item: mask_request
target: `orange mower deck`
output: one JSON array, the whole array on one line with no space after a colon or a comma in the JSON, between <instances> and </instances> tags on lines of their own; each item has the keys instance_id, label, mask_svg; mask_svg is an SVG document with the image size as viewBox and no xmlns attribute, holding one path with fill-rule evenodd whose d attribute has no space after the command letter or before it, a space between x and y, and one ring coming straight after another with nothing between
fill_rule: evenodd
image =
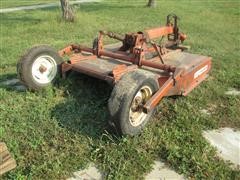
<instances>
[{"instance_id":1,"label":"orange mower deck","mask_svg":"<svg viewBox=\"0 0 240 180\"><path fill-rule=\"evenodd\" d=\"M77 44L72 44L57 52L51 47L45 45L32 47L20 60L17 67L19 76L22 83L26 85L31 90L38 90L47 86L56 80L59 74L65 79L69 71L74 71L106 81L114 87L108 102L108 107L110 118L110 124L113 124L121 134L135 135L141 131L148 121L153 113L154 109L164 96L181 95L185 96L201 83L207 77L211 67L211 58L206 56L194 54L184 51L188 48L182 45L187 36L179 31L178 24L178 17L173 14L167 15L167 22L165 26L145 30L144 32L128 33L124 35L119 35L112 32L100 31L98 37L94 39L92 47L87 47ZM107 36L120 42L119 43L105 46L102 39Z\"/></svg>"},{"instance_id":2,"label":"orange mower deck","mask_svg":"<svg viewBox=\"0 0 240 180\"><path fill-rule=\"evenodd\" d=\"M146 47L145 43L146 43L142 33L130 34L137 37L131 50L125 51L121 50L124 45L125 39L122 39L123 44L115 44L104 47L102 43L102 37L104 33L114 39L113 33L107 33L100 31L96 49L86 47L79 45L72 45L67 47L59 52L60 55L69 55L69 61L62 64L62 72L63 76L67 71L71 70L75 71L100 79L104 80L114 85L114 84L118 82L122 75L131 71L141 68L141 69L155 73L159 84L159 89L148 101L144 106L145 112L151 111L159 102L164 96L179 95L186 95L198 85L207 77L211 67L211 59L210 57L184 52L182 47L178 47L175 41L171 42L174 47L164 48L164 53L160 52L159 48ZM149 37L160 37L164 35L169 35L168 33L172 34L174 27L170 25L169 27L154 28L145 32L152 33L147 36ZM152 57L147 59L146 56L150 55L155 52L156 53ZM140 44L142 49L140 51L138 45ZM128 38L129 34L124 37Z\"/></svg>"}]
</instances>

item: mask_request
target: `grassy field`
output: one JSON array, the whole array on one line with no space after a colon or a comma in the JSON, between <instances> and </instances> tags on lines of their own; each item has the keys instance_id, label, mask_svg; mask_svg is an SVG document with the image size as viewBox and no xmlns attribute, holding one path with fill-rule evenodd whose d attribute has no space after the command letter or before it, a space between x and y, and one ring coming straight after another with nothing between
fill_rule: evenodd
<instances>
[{"instance_id":1,"label":"grassy field","mask_svg":"<svg viewBox=\"0 0 240 180\"><path fill-rule=\"evenodd\" d=\"M16 62L25 50L35 44L48 44L60 49L71 42L77 42L90 45L98 30L103 29L114 31L119 33L135 31L164 24L166 15L173 12L181 17L181 28L188 36L186 43L192 47L191 52L203 54L213 57L213 67L210 77L187 97L165 98L158 107L152 121L142 134L134 138L126 137L117 137L108 131L107 122L108 118L107 103L111 90L107 85L97 80L82 76L72 76L66 81L61 81L57 87L50 87L40 92L19 92L7 86L0 85L0 140L6 143L18 164L17 168L4 176L5 179L59 179L70 176L70 173L85 167L93 160L106 174L108 179L140 179L150 171L154 159L160 159L178 172L195 179L240 179L240 171L230 169L228 164L217 157L215 149L210 146L202 136L202 130L228 126L229 127L240 128L240 97L224 95L228 88L240 89L239 18L239 1L189 1L185 0L167 1L161 1L156 9L149 9L144 7L146 2L142 0L132 2L125 0L116 0L97 3L82 4L80 8L75 6L77 19L75 23L66 23L60 20L61 13L58 8L54 8L5 14L0 14L1 41L0 54L0 81L16 77ZM212 115L207 115L200 112L201 109L207 109Z\"/></svg>"},{"instance_id":2,"label":"grassy field","mask_svg":"<svg viewBox=\"0 0 240 180\"><path fill-rule=\"evenodd\" d=\"M0 3L0 8L8 8L13 7L24 6L31 5L42 4L46 3L59 2L58 0L16 0L18 1L14 0L1 0Z\"/></svg>"}]
</instances>

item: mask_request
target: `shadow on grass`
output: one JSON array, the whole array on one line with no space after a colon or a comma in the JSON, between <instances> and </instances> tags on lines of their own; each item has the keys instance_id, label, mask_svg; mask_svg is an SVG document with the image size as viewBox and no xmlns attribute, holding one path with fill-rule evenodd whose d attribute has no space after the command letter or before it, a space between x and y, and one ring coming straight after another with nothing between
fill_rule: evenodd
<instances>
[{"instance_id":1,"label":"shadow on grass","mask_svg":"<svg viewBox=\"0 0 240 180\"><path fill-rule=\"evenodd\" d=\"M52 117L56 119L62 127L67 129L72 132L84 135L95 139L105 132L111 130L108 124L108 118L109 116L107 108L107 102L111 92L111 87L106 83L97 79L92 78L79 74L73 73L75 74L70 76L66 81L62 82L65 90L65 96L67 96L66 100L63 103L56 105L54 109L52 109Z\"/></svg>"},{"instance_id":2,"label":"shadow on grass","mask_svg":"<svg viewBox=\"0 0 240 180\"><path fill-rule=\"evenodd\" d=\"M5 80L17 79L17 77L16 73L7 73L9 74L4 74L0 75L0 82L7 81Z\"/></svg>"},{"instance_id":3,"label":"shadow on grass","mask_svg":"<svg viewBox=\"0 0 240 180\"><path fill-rule=\"evenodd\" d=\"M26 91L26 87L20 82L16 74L12 73L10 74L6 74L0 75L0 89L4 89L8 91L17 92L19 93L22 92Z\"/></svg>"},{"instance_id":4,"label":"shadow on grass","mask_svg":"<svg viewBox=\"0 0 240 180\"><path fill-rule=\"evenodd\" d=\"M109 116L107 106L107 102L111 92L112 87L104 81L103 81L80 74L76 73L72 73L68 79L64 80L60 80L60 82L56 83L57 88L60 88L64 90L64 96L66 97L64 102L56 105L50 112L52 117L57 120L60 126L72 132L95 138L102 134L106 131L114 132L108 124L108 120ZM8 91L12 91L22 93L23 90L18 90L17 87L22 85L17 78L16 74L12 73L13 74L5 74L0 76L0 88ZM43 92L39 91L39 95L44 94L44 88ZM49 89L46 88L46 94ZM4 84L7 82L8 84Z\"/></svg>"}]
</instances>

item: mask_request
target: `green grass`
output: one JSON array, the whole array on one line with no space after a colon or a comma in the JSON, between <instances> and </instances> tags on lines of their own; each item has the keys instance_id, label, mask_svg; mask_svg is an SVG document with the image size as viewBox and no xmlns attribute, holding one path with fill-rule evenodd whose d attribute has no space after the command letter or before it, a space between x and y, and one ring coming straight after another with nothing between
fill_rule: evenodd
<instances>
[{"instance_id":1,"label":"green grass","mask_svg":"<svg viewBox=\"0 0 240 180\"><path fill-rule=\"evenodd\" d=\"M0 8L8 8L22 6L34 5L41 4L56 2L59 2L59 0L16 0L18 1L14 0L1 0L0 3Z\"/></svg>"},{"instance_id":2,"label":"green grass","mask_svg":"<svg viewBox=\"0 0 240 180\"><path fill-rule=\"evenodd\" d=\"M71 42L77 42L89 45L99 29L104 29L120 33L136 31L165 24L165 16L172 12L181 17L181 29L189 36L185 43L192 47L191 52L203 54L213 57L213 66L210 77L186 97L166 98L159 105L152 121L142 134L134 138L126 137L115 137L107 128L108 115L107 110L107 101L111 90L106 84L91 78L79 76L73 76L65 81L61 81L57 87L50 87L38 93L26 92L18 92L7 86L0 86L0 139L6 143L18 164L17 168L4 176L5 179L56 179L69 177L71 172L87 166L90 160L94 162L106 173L108 179L141 179L151 168L154 159L161 159L179 173L183 173L187 177L199 179L240 179L239 171L230 169L228 164L216 156L215 149L210 146L202 136L202 130L228 126L240 129L240 96L228 96L223 93L230 87L240 89L239 37L239 1L160 1L155 9L144 8L146 2L141 0L135 2L115 0L98 3L84 4L75 8L77 19L75 23L66 23L60 20L61 13L58 8L54 8L5 14L1 14L0 81L16 77L16 63L23 51L35 44L48 44L60 49ZM208 109L212 113L209 117L199 112L201 108Z\"/></svg>"}]
</instances>

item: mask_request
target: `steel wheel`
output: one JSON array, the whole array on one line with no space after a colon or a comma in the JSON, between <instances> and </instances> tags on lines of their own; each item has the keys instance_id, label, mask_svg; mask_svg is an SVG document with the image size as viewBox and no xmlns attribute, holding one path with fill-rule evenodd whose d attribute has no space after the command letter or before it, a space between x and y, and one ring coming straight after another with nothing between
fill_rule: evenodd
<instances>
[{"instance_id":1,"label":"steel wheel","mask_svg":"<svg viewBox=\"0 0 240 180\"><path fill-rule=\"evenodd\" d=\"M57 65L55 60L50 56L46 55L41 55L43 56L39 56L34 62L32 66L32 74L33 78L37 83L42 84L46 84L51 82L55 77L57 73Z\"/></svg>"},{"instance_id":2,"label":"steel wheel","mask_svg":"<svg viewBox=\"0 0 240 180\"><path fill-rule=\"evenodd\" d=\"M18 76L22 83L30 90L39 90L55 82L55 81L59 76L61 71L60 68L63 61L63 59L61 58L56 50L46 45L40 45L38 46L32 47L31 49L27 50L25 54L21 56L21 57L18 63L17 68Z\"/></svg>"},{"instance_id":3,"label":"steel wheel","mask_svg":"<svg viewBox=\"0 0 240 180\"><path fill-rule=\"evenodd\" d=\"M131 125L135 127L140 125L145 119L147 116L147 114L143 112L143 106L152 95L152 91L150 87L146 86L144 86L137 92L132 102L129 113L129 120Z\"/></svg>"},{"instance_id":4,"label":"steel wheel","mask_svg":"<svg viewBox=\"0 0 240 180\"><path fill-rule=\"evenodd\" d=\"M133 136L141 132L141 131L146 125L149 121L152 114L153 114L154 110L151 111L146 114L143 110L143 107L146 103L159 88L158 82L155 74L145 70L140 69L127 73L121 77L121 78L115 85L108 102L108 107L110 116L110 120L109 122L112 127L116 130L116 132L122 135L129 135Z\"/></svg>"}]
</instances>

